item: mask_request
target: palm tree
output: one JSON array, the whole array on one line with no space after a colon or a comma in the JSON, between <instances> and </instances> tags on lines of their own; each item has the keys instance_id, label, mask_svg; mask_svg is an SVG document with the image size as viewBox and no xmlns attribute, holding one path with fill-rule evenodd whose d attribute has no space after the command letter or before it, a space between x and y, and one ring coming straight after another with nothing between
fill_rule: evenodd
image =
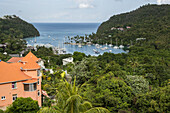
<instances>
[{"instance_id":1,"label":"palm tree","mask_svg":"<svg viewBox=\"0 0 170 113\"><path fill-rule=\"evenodd\" d=\"M41 109L37 112L40 113L61 113L59 112L54 108L50 107L51 108L45 107Z\"/></svg>"},{"instance_id":2,"label":"palm tree","mask_svg":"<svg viewBox=\"0 0 170 113\"><path fill-rule=\"evenodd\" d=\"M55 109L56 109L56 113L109 113L109 111L107 109L100 107L93 108L91 103L87 101L84 101L82 97L80 96L79 91L83 85L79 86L76 86L76 79L75 77L73 85L71 82L71 84L69 83L65 80L61 81L62 82L58 84L58 87L56 91L57 92L56 101L57 99ZM41 110L41 112L39 113L46 113ZM48 108L44 108L42 109L46 109Z\"/></svg>"}]
</instances>

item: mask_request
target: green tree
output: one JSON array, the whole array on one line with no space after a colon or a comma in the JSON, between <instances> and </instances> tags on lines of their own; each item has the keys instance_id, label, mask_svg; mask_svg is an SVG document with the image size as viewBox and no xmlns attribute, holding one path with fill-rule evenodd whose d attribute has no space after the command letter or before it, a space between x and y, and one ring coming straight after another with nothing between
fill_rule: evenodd
<instances>
[{"instance_id":1,"label":"green tree","mask_svg":"<svg viewBox=\"0 0 170 113\"><path fill-rule=\"evenodd\" d=\"M59 87L57 89L57 97L56 110L60 112L61 113L90 113L94 111L96 113L100 113L98 112L104 113L108 113L109 111L107 109L99 107L97 108L93 108L90 102L86 101L84 101L82 96L80 96L79 91L81 88L81 86L79 87L76 86L76 79L74 79L74 83L72 84L71 84L66 81L62 81L59 85Z\"/></svg>"},{"instance_id":2,"label":"green tree","mask_svg":"<svg viewBox=\"0 0 170 113\"><path fill-rule=\"evenodd\" d=\"M137 112L143 113L147 112L152 113L164 113L162 112L169 113L170 111L170 87L168 84L168 86L157 88L154 90L150 92L137 96L136 101L134 105L134 110Z\"/></svg>"},{"instance_id":3,"label":"green tree","mask_svg":"<svg viewBox=\"0 0 170 113\"><path fill-rule=\"evenodd\" d=\"M95 75L99 74L101 69L99 66L99 63L95 57L88 57L90 58L85 58L81 61L76 62L72 68L71 70L73 70L69 73L73 76L72 77L76 76L77 80L78 85L79 84L82 84L89 80L90 79Z\"/></svg>"},{"instance_id":4,"label":"green tree","mask_svg":"<svg viewBox=\"0 0 170 113\"><path fill-rule=\"evenodd\" d=\"M41 109L36 113L61 113L59 112L53 107L45 107Z\"/></svg>"},{"instance_id":5,"label":"green tree","mask_svg":"<svg viewBox=\"0 0 170 113\"><path fill-rule=\"evenodd\" d=\"M38 102L29 97L27 98L19 97L21 98L17 98L12 104L9 108L7 108L6 112L9 113L36 113L39 109L39 107Z\"/></svg>"},{"instance_id":6,"label":"green tree","mask_svg":"<svg viewBox=\"0 0 170 113\"><path fill-rule=\"evenodd\" d=\"M127 79L126 77L125 81L127 84L128 85L132 88L133 93L136 95L148 92L149 90L149 83L145 78L141 76L137 76L127 75Z\"/></svg>"},{"instance_id":7,"label":"green tree","mask_svg":"<svg viewBox=\"0 0 170 113\"><path fill-rule=\"evenodd\" d=\"M82 90L82 95L87 98L88 101L92 102L94 106L99 106L107 108L110 112L115 113L113 112L117 113L120 109L127 110L131 107L132 98L133 96L131 87L128 86L124 81L119 78L114 77L113 75L107 74L101 77L98 77L98 80L96 86L94 84L90 84L84 87L83 92Z\"/></svg>"},{"instance_id":8,"label":"green tree","mask_svg":"<svg viewBox=\"0 0 170 113\"><path fill-rule=\"evenodd\" d=\"M74 62L77 61L81 61L86 55L84 53L78 52L74 52L73 55Z\"/></svg>"},{"instance_id":9,"label":"green tree","mask_svg":"<svg viewBox=\"0 0 170 113\"><path fill-rule=\"evenodd\" d=\"M4 113L4 111L0 109L0 113Z\"/></svg>"}]
</instances>

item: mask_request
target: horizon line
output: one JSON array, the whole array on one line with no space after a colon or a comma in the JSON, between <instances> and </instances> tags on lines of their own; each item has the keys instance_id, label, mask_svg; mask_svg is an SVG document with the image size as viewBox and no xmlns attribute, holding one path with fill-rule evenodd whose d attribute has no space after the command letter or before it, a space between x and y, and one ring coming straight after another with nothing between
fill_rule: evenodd
<instances>
[{"instance_id":1,"label":"horizon line","mask_svg":"<svg viewBox=\"0 0 170 113\"><path fill-rule=\"evenodd\" d=\"M101 22L30 22L33 23L103 23Z\"/></svg>"}]
</instances>

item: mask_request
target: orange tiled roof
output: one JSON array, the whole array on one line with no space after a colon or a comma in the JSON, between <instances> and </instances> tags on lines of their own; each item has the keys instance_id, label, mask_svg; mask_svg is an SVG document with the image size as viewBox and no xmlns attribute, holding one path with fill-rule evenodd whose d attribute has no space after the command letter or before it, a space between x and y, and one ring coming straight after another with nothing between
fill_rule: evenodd
<instances>
[{"instance_id":1,"label":"orange tiled roof","mask_svg":"<svg viewBox=\"0 0 170 113\"><path fill-rule=\"evenodd\" d=\"M20 69L21 69L21 68L24 64L18 62L16 63L9 63L9 65L16 67Z\"/></svg>"},{"instance_id":2,"label":"orange tiled roof","mask_svg":"<svg viewBox=\"0 0 170 113\"><path fill-rule=\"evenodd\" d=\"M37 82L37 79L30 79L32 80L28 80L23 82L24 84L35 83Z\"/></svg>"},{"instance_id":3,"label":"orange tiled roof","mask_svg":"<svg viewBox=\"0 0 170 113\"><path fill-rule=\"evenodd\" d=\"M15 63L23 59L23 57L12 57L11 59L6 62L12 63Z\"/></svg>"},{"instance_id":4,"label":"orange tiled roof","mask_svg":"<svg viewBox=\"0 0 170 113\"><path fill-rule=\"evenodd\" d=\"M15 81L28 80L32 78L28 76L23 72L21 70L19 67L20 64L19 63L15 63L19 66L12 65L2 61L0 63L0 84L3 83L11 82Z\"/></svg>"},{"instance_id":5,"label":"orange tiled roof","mask_svg":"<svg viewBox=\"0 0 170 113\"><path fill-rule=\"evenodd\" d=\"M40 59L38 58L30 51L22 60L22 62L27 62L31 60L36 62Z\"/></svg>"},{"instance_id":6,"label":"orange tiled roof","mask_svg":"<svg viewBox=\"0 0 170 113\"><path fill-rule=\"evenodd\" d=\"M23 64L22 68L23 70L27 70L40 69L41 68L35 61L31 60L27 62L28 63Z\"/></svg>"}]
</instances>

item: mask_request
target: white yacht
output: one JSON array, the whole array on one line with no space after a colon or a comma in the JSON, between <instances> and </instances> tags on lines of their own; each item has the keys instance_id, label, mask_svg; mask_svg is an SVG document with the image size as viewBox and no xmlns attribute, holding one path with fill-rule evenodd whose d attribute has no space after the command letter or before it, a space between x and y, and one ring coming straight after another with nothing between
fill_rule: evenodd
<instances>
[{"instance_id":1,"label":"white yacht","mask_svg":"<svg viewBox=\"0 0 170 113\"><path fill-rule=\"evenodd\" d=\"M112 47L115 49L119 49L119 47L117 46Z\"/></svg>"},{"instance_id":2,"label":"white yacht","mask_svg":"<svg viewBox=\"0 0 170 113\"><path fill-rule=\"evenodd\" d=\"M95 49L94 49L92 50L97 54L101 53L97 50Z\"/></svg>"},{"instance_id":3,"label":"white yacht","mask_svg":"<svg viewBox=\"0 0 170 113\"><path fill-rule=\"evenodd\" d=\"M111 47L114 45L110 44L108 45Z\"/></svg>"},{"instance_id":4,"label":"white yacht","mask_svg":"<svg viewBox=\"0 0 170 113\"><path fill-rule=\"evenodd\" d=\"M80 48L82 48L82 45L80 44L77 46Z\"/></svg>"},{"instance_id":5,"label":"white yacht","mask_svg":"<svg viewBox=\"0 0 170 113\"><path fill-rule=\"evenodd\" d=\"M119 48L121 48L121 49L125 47L122 45L120 45Z\"/></svg>"},{"instance_id":6,"label":"white yacht","mask_svg":"<svg viewBox=\"0 0 170 113\"><path fill-rule=\"evenodd\" d=\"M117 37L116 39L116 46L112 47L115 49L119 49L119 47L117 45Z\"/></svg>"},{"instance_id":7,"label":"white yacht","mask_svg":"<svg viewBox=\"0 0 170 113\"><path fill-rule=\"evenodd\" d=\"M122 39L121 41L121 46L120 44L119 48L122 49L124 48Z\"/></svg>"},{"instance_id":8,"label":"white yacht","mask_svg":"<svg viewBox=\"0 0 170 113\"><path fill-rule=\"evenodd\" d=\"M111 42L109 45L110 47L114 46L112 44L112 39Z\"/></svg>"},{"instance_id":9,"label":"white yacht","mask_svg":"<svg viewBox=\"0 0 170 113\"><path fill-rule=\"evenodd\" d=\"M101 50L105 50L105 46L104 48L101 48Z\"/></svg>"}]
</instances>

